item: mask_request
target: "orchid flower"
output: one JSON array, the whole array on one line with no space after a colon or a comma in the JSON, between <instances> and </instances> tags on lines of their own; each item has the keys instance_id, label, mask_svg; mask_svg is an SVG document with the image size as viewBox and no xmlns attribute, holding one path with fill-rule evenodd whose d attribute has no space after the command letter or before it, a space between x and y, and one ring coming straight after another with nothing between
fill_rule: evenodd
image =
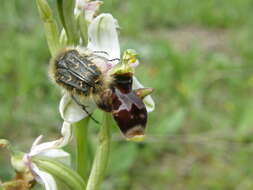
<instances>
[{"instance_id":1,"label":"orchid flower","mask_svg":"<svg viewBox=\"0 0 253 190\"><path fill-rule=\"evenodd\" d=\"M95 15L98 11L100 7L103 3L102 1L98 1L94 0L96 1L82 0L76 0L75 8L74 11L75 15L79 15L83 10L85 14L84 15L86 21L91 22Z\"/></svg>"},{"instance_id":2,"label":"orchid flower","mask_svg":"<svg viewBox=\"0 0 253 190\"><path fill-rule=\"evenodd\" d=\"M12 164L16 170L17 171L21 173L31 174L33 175L35 180L44 186L46 190L56 190L57 188L56 182L54 177L53 176L50 172L46 171L34 162L34 158L41 158L52 159L55 161L61 162L63 164L67 166L70 166L70 157L69 153L66 152L61 149L63 147L69 142L72 136L71 127L69 123L65 122L64 121L63 125L61 133L62 133L62 137L60 139L50 142L40 143L42 139L42 136L39 136L33 143L29 153L22 154L22 157L13 155L12 160Z\"/></svg>"},{"instance_id":3,"label":"orchid flower","mask_svg":"<svg viewBox=\"0 0 253 190\"><path fill-rule=\"evenodd\" d=\"M116 59L120 59L120 47L119 43L117 30L118 26L117 21L111 14L101 14L92 20L88 27L88 37L89 41L87 47L90 50L97 52L107 52L103 56L109 60ZM82 110L82 108L78 105L72 99L68 93L65 93L62 98L60 102L59 110L62 117L66 122L73 123L77 122L88 116L86 112ZM90 99L86 98L85 100L80 100L81 103L86 106L88 112L91 113L95 110L96 106L95 102ZM143 100L145 104L147 111L150 112L154 110L154 102L150 95L148 95ZM143 85L139 82L135 76L133 78L133 89L143 88ZM117 64L113 62L107 63L105 61L103 67L108 68L104 70L112 70ZM138 65L138 59L131 65L134 66Z\"/></svg>"}]
</instances>

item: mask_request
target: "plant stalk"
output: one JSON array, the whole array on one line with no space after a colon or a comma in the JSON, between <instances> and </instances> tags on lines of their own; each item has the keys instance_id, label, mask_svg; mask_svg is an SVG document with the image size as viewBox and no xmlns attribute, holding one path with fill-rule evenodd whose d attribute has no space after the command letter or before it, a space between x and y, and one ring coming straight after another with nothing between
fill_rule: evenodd
<instances>
[{"instance_id":1,"label":"plant stalk","mask_svg":"<svg viewBox=\"0 0 253 190\"><path fill-rule=\"evenodd\" d=\"M103 123L102 124L99 135L99 140L98 145L93 163L91 172L88 181L87 185L86 190L98 190L105 174L106 169L108 164L110 147L110 141L111 137L110 133L111 121L111 115L108 113L104 113Z\"/></svg>"},{"instance_id":2,"label":"plant stalk","mask_svg":"<svg viewBox=\"0 0 253 190\"><path fill-rule=\"evenodd\" d=\"M87 179L87 175L89 163L90 159L89 161L88 135L88 127L89 119L88 117L84 119L75 124L75 128L76 144L76 168L77 172L84 180L85 182Z\"/></svg>"}]
</instances>

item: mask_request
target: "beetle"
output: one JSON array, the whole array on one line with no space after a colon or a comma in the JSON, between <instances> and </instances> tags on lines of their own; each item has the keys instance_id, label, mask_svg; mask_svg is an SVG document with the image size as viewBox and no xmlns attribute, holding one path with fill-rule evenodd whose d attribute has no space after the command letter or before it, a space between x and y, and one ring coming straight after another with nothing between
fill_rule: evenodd
<instances>
[{"instance_id":1,"label":"beetle","mask_svg":"<svg viewBox=\"0 0 253 190\"><path fill-rule=\"evenodd\" d=\"M143 101L144 96L140 96L142 89L133 90L132 87L133 77L133 73L129 72L109 74L104 67L104 65L110 65L109 63L118 59L109 60L95 52L90 51L86 49L85 50L76 48L66 48L61 51L51 60L50 65L49 73L52 80L70 94L72 98L94 121L98 123L87 110L85 105L80 102L77 97L92 98L100 109L106 112L110 112L123 134L128 138L138 135L143 135L147 120L147 111ZM152 90L148 90L150 95ZM105 52L98 52L103 53Z\"/></svg>"}]
</instances>

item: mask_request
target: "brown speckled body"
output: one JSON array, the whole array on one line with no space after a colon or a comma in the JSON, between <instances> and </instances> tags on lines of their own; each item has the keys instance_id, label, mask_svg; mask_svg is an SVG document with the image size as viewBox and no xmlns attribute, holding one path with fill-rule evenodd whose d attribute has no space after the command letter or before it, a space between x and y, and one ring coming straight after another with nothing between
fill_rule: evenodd
<instances>
[{"instance_id":1,"label":"brown speckled body","mask_svg":"<svg viewBox=\"0 0 253 190\"><path fill-rule=\"evenodd\" d=\"M68 49L61 52L51 63L51 71L50 75L54 82L61 86L70 93L75 94L87 96L99 94L105 87L105 83L104 76L98 67L92 61L91 56L81 55L78 50L74 49Z\"/></svg>"}]
</instances>

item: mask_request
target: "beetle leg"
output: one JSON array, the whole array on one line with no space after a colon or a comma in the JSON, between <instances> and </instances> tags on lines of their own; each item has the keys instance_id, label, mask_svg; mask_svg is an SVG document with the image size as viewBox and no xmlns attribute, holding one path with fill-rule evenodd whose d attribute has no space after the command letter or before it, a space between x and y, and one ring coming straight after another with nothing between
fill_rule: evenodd
<instances>
[{"instance_id":1,"label":"beetle leg","mask_svg":"<svg viewBox=\"0 0 253 190\"><path fill-rule=\"evenodd\" d=\"M110 62L118 61L118 63L120 63L120 59L119 58L116 58L108 60Z\"/></svg>"},{"instance_id":2,"label":"beetle leg","mask_svg":"<svg viewBox=\"0 0 253 190\"><path fill-rule=\"evenodd\" d=\"M97 53L109 55L106 51L93 51L93 53Z\"/></svg>"},{"instance_id":3,"label":"beetle leg","mask_svg":"<svg viewBox=\"0 0 253 190\"><path fill-rule=\"evenodd\" d=\"M116 61L116 60L120 62L120 59L118 58L113 58L115 59L111 59L107 61Z\"/></svg>"},{"instance_id":4,"label":"beetle leg","mask_svg":"<svg viewBox=\"0 0 253 190\"><path fill-rule=\"evenodd\" d=\"M74 100L77 105L81 106L82 109L87 113L88 117L90 117L95 123L99 124L99 122L92 116L93 115L89 113L86 108L88 106L86 106L79 102L73 94L71 96L73 100Z\"/></svg>"}]
</instances>

